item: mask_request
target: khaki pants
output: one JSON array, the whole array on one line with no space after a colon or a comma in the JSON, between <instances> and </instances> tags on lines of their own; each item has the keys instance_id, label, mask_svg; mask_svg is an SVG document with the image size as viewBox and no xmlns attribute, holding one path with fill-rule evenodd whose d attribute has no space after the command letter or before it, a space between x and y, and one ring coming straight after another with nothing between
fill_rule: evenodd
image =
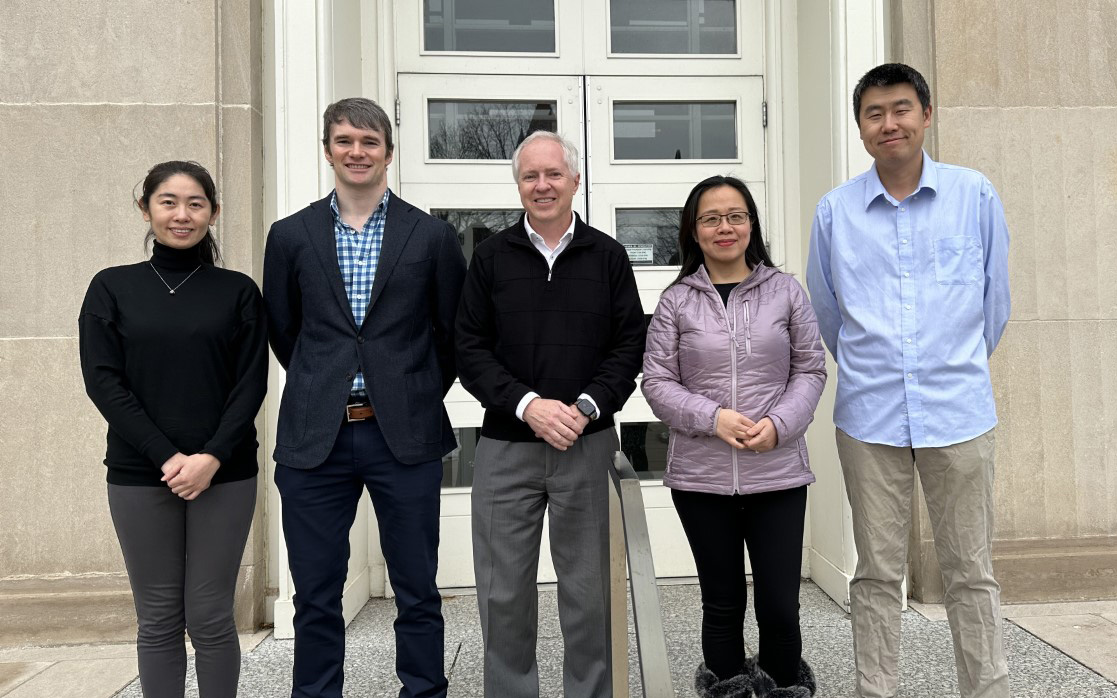
<instances>
[{"instance_id":1,"label":"khaki pants","mask_svg":"<svg viewBox=\"0 0 1117 698\"><path fill-rule=\"evenodd\" d=\"M916 449L861 442L837 429L837 445L853 517L853 531L859 558L850 588L857 695L866 698L891 698L897 694L897 662L900 643L901 584L906 564L915 468L922 482L944 584L946 610L953 638L959 687L962 698L1006 698L1010 695L1002 639L1002 622L999 605L999 586L994 579L992 567L994 436L992 430L969 441L945 447Z\"/></svg>"}]
</instances>

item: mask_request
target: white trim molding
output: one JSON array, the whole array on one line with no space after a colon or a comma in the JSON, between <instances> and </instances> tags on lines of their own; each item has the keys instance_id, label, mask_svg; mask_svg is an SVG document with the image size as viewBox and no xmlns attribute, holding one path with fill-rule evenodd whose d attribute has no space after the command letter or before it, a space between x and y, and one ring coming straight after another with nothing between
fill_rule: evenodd
<instances>
[{"instance_id":1,"label":"white trim molding","mask_svg":"<svg viewBox=\"0 0 1117 698\"><path fill-rule=\"evenodd\" d=\"M829 123L811 122L811 129L829 129L830 152L818 152L818 165L834 186L868 167L870 161L861 146L850 110L850 89L865 71L887 59L886 0L801 0L765 0L764 100L768 103L768 126L765 135L765 174L768 226L773 233L773 254L788 270L801 275L806 259L806 198L813 198L815 187L803 188L808 179L816 183L820 173L801 157L804 121L799 110L814 107L801 92L802 70L829 70L827 77L811 73L810 86L818 85L818 98L830 111ZM264 43L265 217L270 221L287 216L332 188L332 174L321 155L320 116L325 106L336 98L361 94L379 102L390 114L394 113L397 89L398 50L394 33L397 0L264 0ZM812 534L808 534L808 564L817 583L845 607L855 557L849 512L831 444L832 434L812 440L812 456L817 470L828 470L811 496L821 504L811 507ZM268 460L266 507L269 607L277 638L293 636L293 588L280 523L280 501L271 480L276 466ZM347 622L372 594L388 594L374 515L368 506L359 513L351 535L353 555L343 603ZM273 359L266 409L265 449L272 451L284 375ZM802 62L812 38L829 41L829 53L808 67ZM824 411L831 400L824 399L818 433L831 428ZM807 12L817 37L802 35ZM389 184L399 187L398 168L389 168ZM842 535L830 535L839 524Z\"/></svg>"},{"instance_id":2,"label":"white trim molding","mask_svg":"<svg viewBox=\"0 0 1117 698\"><path fill-rule=\"evenodd\" d=\"M852 116L852 90L861 76L871 68L888 60L885 0L829 0L829 28L830 186L835 186L868 169L872 161L862 146L857 125ZM817 413L820 418L810 435L812 464L819 479L810 507L812 535L810 557L810 573L812 580L836 602L849 611L849 584L857 561L852 531L852 520L834 442L833 427L829 417L832 410L836 371L833 361L828 361L830 379ZM808 172L801 171L801 182L806 183ZM800 238L804 244L807 239L805 231ZM801 201L798 211L805 212ZM801 225L809 226L809 217ZM800 258L805 263L805 249Z\"/></svg>"},{"instance_id":3,"label":"white trim molding","mask_svg":"<svg viewBox=\"0 0 1117 698\"><path fill-rule=\"evenodd\" d=\"M332 175L321 152L320 115L334 96L334 23L335 5L333 0L269 0L265 2L264 43L265 212L269 221L281 219L324 195L332 186ZM268 569L270 613L277 638L293 638L294 586L289 573L287 553L280 524L281 501L272 482L275 466L269 456L267 474L269 482L265 504L268 536ZM359 515L350 535L353 552L343 602L345 621L350 622L370 596L371 576L368 561L368 517ZM284 379L282 370L273 357L266 405L267 425L264 445L270 455L275 443L276 418ZM354 48L359 62L360 46Z\"/></svg>"}]
</instances>

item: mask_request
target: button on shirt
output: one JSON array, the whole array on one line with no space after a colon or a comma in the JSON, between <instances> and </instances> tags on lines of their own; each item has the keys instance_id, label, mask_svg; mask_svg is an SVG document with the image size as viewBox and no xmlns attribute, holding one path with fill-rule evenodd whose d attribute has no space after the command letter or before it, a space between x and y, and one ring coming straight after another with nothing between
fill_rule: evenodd
<instances>
[{"instance_id":1,"label":"button on shirt","mask_svg":"<svg viewBox=\"0 0 1117 698\"><path fill-rule=\"evenodd\" d=\"M386 189L380 202L364 224L361 230L356 230L342 220L338 205L336 191L331 195L330 205L334 218L334 230L339 267L356 326L360 328L366 315L383 239L390 190ZM351 393L365 395L365 383L362 371L356 371Z\"/></svg>"},{"instance_id":2,"label":"button on shirt","mask_svg":"<svg viewBox=\"0 0 1117 698\"><path fill-rule=\"evenodd\" d=\"M837 360L839 376L834 414L835 425L859 441L914 448L947 446L969 440L993 428L997 422L987 360L999 341L1009 317L1010 303L1007 263L1009 237L1001 202L989 180L975 170L937 163L924 152L921 178L915 192L899 202L885 191L875 166L827 194L819 203L813 225L806 279L824 342Z\"/></svg>"},{"instance_id":3,"label":"button on shirt","mask_svg":"<svg viewBox=\"0 0 1117 698\"><path fill-rule=\"evenodd\" d=\"M548 280L550 280L551 272L558 257L569 245L573 238L577 218L576 214L572 214L570 224L553 250L548 246L543 237L533 229L526 215L524 217L524 225L529 239L544 258L548 266ZM524 411L529 403L540 395L533 391L526 394L517 405L516 414L520 420L524 421ZM578 399L588 399L593 405L595 411L600 417L600 411L595 401L588 394L582 393Z\"/></svg>"}]
</instances>

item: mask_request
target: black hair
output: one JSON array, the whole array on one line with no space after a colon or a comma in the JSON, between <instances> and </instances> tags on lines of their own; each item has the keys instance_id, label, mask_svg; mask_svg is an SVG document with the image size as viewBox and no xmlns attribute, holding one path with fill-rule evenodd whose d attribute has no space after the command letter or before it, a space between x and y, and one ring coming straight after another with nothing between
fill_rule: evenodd
<instances>
[{"instance_id":1,"label":"black hair","mask_svg":"<svg viewBox=\"0 0 1117 698\"><path fill-rule=\"evenodd\" d=\"M687 276L696 272L704 263L704 256L696 238L696 231L699 200L704 193L712 189L723 186L729 186L740 192L744 199L752 220L752 225L749 242L745 251L745 261L749 268L755 268L760 262L770 267L775 266L771 260L764 241L762 229L755 201L746 184L735 177L716 175L699 182L691 191L680 214L679 237L679 248L681 260L681 269L678 275L669 286L676 284Z\"/></svg>"},{"instance_id":2,"label":"black hair","mask_svg":"<svg viewBox=\"0 0 1117 698\"><path fill-rule=\"evenodd\" d=\"M915 69L905 64L899 63L890 63L877 66L871 69L861 77L853 91L853 107L855 122L859 125L861 103L864 91L871 87L887 87L899 84L909 84L914 88L924 113L931 105L931 97L928 85L923 76Z\"/></svg>"},{"instance_id":3,"label":"black hair","mask_svg":"<svg viewBox=\"0 0 1117 698\"><path fill-rule=\"evenodd\" d=\"M151 168L142 183L142 194L134 201L143 212L148 213L150 200L160 185L173 176L182 174L190 177L196 181L202 189L214 212L219 210L215 185L212 177L205 167L194 161L167 161L156 165ZM217 264L220 260L220 253L211 227L198 244L201 261L211 264ZM154 231L149 229L144 240L145 252L149 243L154 237Z\"/></svg>"}]
</instances>

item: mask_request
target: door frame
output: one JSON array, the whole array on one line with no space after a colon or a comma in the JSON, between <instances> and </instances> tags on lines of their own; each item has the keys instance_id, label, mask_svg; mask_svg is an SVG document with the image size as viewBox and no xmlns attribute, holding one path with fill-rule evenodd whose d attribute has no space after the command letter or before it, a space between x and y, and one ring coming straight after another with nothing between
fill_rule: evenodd
<instances>
[{"instance_id":1,"label":"door frame","mask_svg":"<svg viewBox=\"0 0 1117 698\"><path fill-rule=\"evenodd\" d=\"M367 95L389 108L395 104L396 41L393 29L397 0L264 0L264 66L263 91L265 220L276 220L293 213L332 189L332 179L320 150L320 116L326 105L341 95ZM769 120L766 147L768 202L768 227L787 231L787 245L774 261L797 273L805 267L806 239L802 225L808 224L813 207L800 199L799 188L808 180L799 148L800 130L809 119L799 113L800 91L811 88L803 103L819 99L829 109L830 153L818 155L827 162L831 187L868 167L848 106L850 89L864 71L888 58L887 0L827 0L828 23L808 22L799 16L800 4L806 12L808 3L795 0L763 0L766 39L764 59ZM812 462L817 473L827 473L812 490L806 546L811 577L834 599L848 608L848 584L855 559L848 510L838 469L829 412L833 388L829 387L811 434ZM276 637L293 637L293 592L280 523L281 502L272 481L275 465L271 459L283 376L273 357L262 434L269 482L264 501L267 536L267 618L275 624ZM357 519L350 537L353 551L344 604L345 620L351 620L369 597L385 594L385 575L372 514ZM827 67L826 74L799 79L800 61ZM828 56L812 55L812 49L828 46ZM398 187L395 172L389 169L390 183Z\"/></svg>"}]
</instances>

